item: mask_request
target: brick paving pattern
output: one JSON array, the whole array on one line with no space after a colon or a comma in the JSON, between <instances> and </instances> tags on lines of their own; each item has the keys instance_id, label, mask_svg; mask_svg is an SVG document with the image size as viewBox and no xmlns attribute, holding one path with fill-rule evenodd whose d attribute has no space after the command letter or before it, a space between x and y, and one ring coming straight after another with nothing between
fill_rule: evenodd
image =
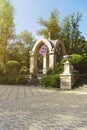
<instances>
[{"instance_id":1,"label":"brick paving pattern","mask_svg":"<svg viewBox=\"0 0 87 130\"><path fill-rule=\"evenodd\" d=\"M68 91L52 90L43 89L39 87L31 86L14 86L4 85L0 85L0 130L87 130L87 87L86 85L81 88Z\"/></svg>"}]
</instances>

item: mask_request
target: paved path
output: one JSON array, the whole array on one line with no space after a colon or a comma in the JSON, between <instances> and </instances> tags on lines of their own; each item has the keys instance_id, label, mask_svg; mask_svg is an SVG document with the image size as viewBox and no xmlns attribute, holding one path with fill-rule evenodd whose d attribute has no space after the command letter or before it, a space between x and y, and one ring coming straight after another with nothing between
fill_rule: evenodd
<instances>
[{"instance_id":1,"label":"paved path","mask_svg":"<svg viewBox=\"0 0 87 130\"><path fill-rule=\"evenodd\" d=\"M0 85L0 130L87 130L87 85L83 86L83 88L75 89L71 91L50 90L42 89L40 87L28 86L30 87L24 86L10 86Z\"/></svg>"}]
</instances>

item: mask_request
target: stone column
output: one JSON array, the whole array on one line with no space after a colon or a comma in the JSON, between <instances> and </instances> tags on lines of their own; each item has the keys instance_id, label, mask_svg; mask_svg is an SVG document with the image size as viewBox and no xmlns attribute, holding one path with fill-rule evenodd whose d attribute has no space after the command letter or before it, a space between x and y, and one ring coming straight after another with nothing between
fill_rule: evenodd
<instances>
[{"instance_id":1,"label":"stone column","mask_svg":"<svg viewBox=\"0 0 87 130\"><path fill-rule=\"evenodd\" d=\"M54 54L54 50L50 53L49 54L49 68L54 69L55 59Z\"/></svg>"},{"instance_id":2,"label":"stone column","mask_svg":"<svg viewBox=\"0 0 87 130\"><path fill-rule=\"evenodd\" d=\"M46 74L47 70L47 64L48 66L47 57L46 52L43 56L43 74Z\"/></svg>"},{"instance_id":3,"label":"stone column","mask_svg":"<svg viewBox=\"0 0 87 130\"><path fill-rule=\"evenodd\" d=\"M37 74L37 57L33 52L31 53L30 54L30 73L33 74Z\"/></svg>"},{"instance_id":4,"label":"stone column","mask_svg":"<svg viewBox=\"0 0 87 130\"><path fill-rule=\"evenodd\" d=\"M34 72L34 53L30 53L30 73L33 74Z\"/></svg>"},{"instance_id":5,"label":"stone column","mask_svg":"<svg viewBox=\"0 0 87 130\"><path fill-rule=\"evenodd\" d=\"M71 66L68 60L64 63L64 71L61 75L60 73L60 88L63 89L67 90L72 88L73 82L73 76L71 72Z\"/></svg>"}]
</instances>

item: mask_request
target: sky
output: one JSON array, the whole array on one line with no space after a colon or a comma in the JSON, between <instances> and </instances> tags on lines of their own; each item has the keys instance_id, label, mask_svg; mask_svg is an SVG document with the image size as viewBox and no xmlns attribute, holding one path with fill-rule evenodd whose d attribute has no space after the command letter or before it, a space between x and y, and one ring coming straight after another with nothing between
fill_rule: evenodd
<instances>
[{"instance_id":1,"label":"sky","mask_svg":"<svg viewBox=\"0 0 87 130\"><path fill-rule=\"evenodd\" d=\"M62 21L64 17L69 15L73 13L77 13L78 11L82 14L82 18L80 22L80 26L79 28L82 33L82 34L86 39L87 41L87 0L11 0L13 7L14 5L15 14L14 19L15 17L14 22L15 22L16 34L18 34L22 32L23 30L27 30L32 33L35 38L39 39L39 36L37 36L37 31L42 28L41 27L37 22L38 22L39 17L41 17L45 20L49 19L50 13L53 9L57 9L60 13L59 16L59 20Z\"/></svg>"}]
</instances>

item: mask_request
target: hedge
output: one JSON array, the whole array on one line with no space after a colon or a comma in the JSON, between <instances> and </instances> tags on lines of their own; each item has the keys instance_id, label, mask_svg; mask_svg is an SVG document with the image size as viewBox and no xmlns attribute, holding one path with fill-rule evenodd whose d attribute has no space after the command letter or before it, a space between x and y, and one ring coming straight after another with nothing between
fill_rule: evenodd
<instances>
[{"instance_id":1,"label":"hedge","mask_svg":"<svg viewBox=\"0 0 87 130\"><path fill-rule=\"evenodd\" d=\"M0 77L0 84L12 84L15 85L13 84L17 85L15 84L23 85L28 83L28 82L27 78L21 77L22 76L18 77Z\"/></svg>"},{"instance_id":2,"label":"hedge","mask_svg":"<svg viewBox=\"0 0 87 130\"><path fill-rule=\"evenodd\" d=\"M47 75L45 76L43 76L40 80L40 85L43 87L52 87L55 88L53 87L58 88L60 87L60 79L59 75L48 75L50 76Z\"/></svg>"}]
</instances>

